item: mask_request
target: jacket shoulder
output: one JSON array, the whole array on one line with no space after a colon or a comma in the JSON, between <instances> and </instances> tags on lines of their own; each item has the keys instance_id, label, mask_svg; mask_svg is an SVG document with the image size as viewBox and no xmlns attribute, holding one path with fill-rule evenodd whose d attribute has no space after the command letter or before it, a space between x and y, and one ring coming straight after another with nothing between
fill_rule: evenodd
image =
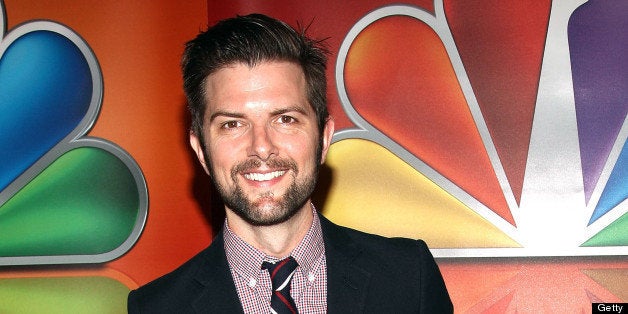
<instances>
[{"instance_id":1,"label":"jacket shoulder","mask_svg":"<svg viewBox=\"0 0 628 314\"><path fill-rule=\"evenodd\" d=\"M204 286L194 278L203 264L207 248L173 271L146 284L137 289L130 292L128 298L128 307L129 313L156 313L181 312L180 304L190 303L189 297L198 295L198 291L202 290Z\"/></svg>"},{"instance_id":2,"label":"jacket shoulder","mask_svg":"<svg viewBox=\"0 0 628 314\"><path fill-rule=\"evenodd\" d=\"M424 241L405 238L389 238L336 225L323 218L322 222L328 257L328 265L334 265L332 259L341 260L352 268L358 269L369 277L371 283L367 299L367 305L368 312L401 312L416 311L423 313L453 313L453 307L443 279L439 269L428 247ZM332 266L331 272L345 266Z\"/></svg>"},{"instance_id":3,"label":"jacket shoulder","mask_svg":"<svg viewBox=\"0 0 628 314\"><path fill-rule=\"evenodd\" d=\"M366 254L368 254L377 259L382 258L386 259L397 258L415 260L422 257L433 259L426 243L420 239L413 239L398 237L391 238L364 232L346 227L337 225L323 217L326 233L336 241L349 243L351 245L356 245L359 250Z\"/></svg>"},{"instance_id":4,"label":"jacket shoulder","mask_svg":"<svg viewBox=\"0 0 628 314\"><path fill-rule=\"evenodd\" d=\"M128 300L128 313L185 313L194 312L194 308L202 309L211 308L221 309L225 312L235 313L241 311L237 298L237 294L224 251L222 232L214 238L211 245L173 271L129 293Z\"/></svg>"}]
</instances>

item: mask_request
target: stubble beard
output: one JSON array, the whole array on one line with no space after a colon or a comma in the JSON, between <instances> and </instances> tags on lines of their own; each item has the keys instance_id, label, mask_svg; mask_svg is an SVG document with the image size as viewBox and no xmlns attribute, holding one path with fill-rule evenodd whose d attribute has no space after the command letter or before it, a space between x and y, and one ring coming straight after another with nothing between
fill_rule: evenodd
<instances>
[{"instance_id":1,"label":"stubble beard","mask_svg":"<svg viewBox=\"0 0 628 314\"><path fill-rule=\"evenodd\" d=\"M269 226L279 224L288 220L296 214L305 204L315 189L320 165L320 146L317 150L317 157L309 175L305 176L301 181L297 182L296 178L299 172L298 168L293 160L285 159L272 159L265 163L271 167L280 167L285 169L289 169L292 177L292 182L283 196L276 197L272 191L265 192L256 196L255 199L248 198L239 182L242 171L258 167L262 162L256 159L250 159L235 166L231 171L231 179L235 184L235 188L230 191L218 182L211 166L210 167L210 176L226 207L227 207L249 224L256 226Z\"/></svg>"}]
</instances>

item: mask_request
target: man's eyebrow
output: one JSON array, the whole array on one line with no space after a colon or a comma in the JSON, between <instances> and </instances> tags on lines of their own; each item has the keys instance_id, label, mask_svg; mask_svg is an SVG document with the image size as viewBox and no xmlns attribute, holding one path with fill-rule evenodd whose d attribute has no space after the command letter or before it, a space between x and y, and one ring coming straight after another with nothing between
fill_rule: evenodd
<instances>
[{"instance_id":1,"label":"man's eyebrow","mask_svg":"<svg viewBox=\"0 0 628 314\"><path fill-rule=\"evenodd\" d=\"M303 115L308 115L308 113L303 107L299 106L288 106L290 107L280 108L275 110L271 112L271 115L279 115L284 114L290 112L295 112L299 113Z\"/></svg>"},{"instance_id":2,"label":"man's eyebrow","mask_svg":"<svg viewBox=\"0 0 628 314\"><path fill-rule=\"evenodd\" d=\"M245 116L242 114L233 112L225 111L216 111L218 112L214 112L209 118L209 121L210 123L218 117L220 116L224 117L235 118L242 118Z\"/></svg>"},{"instance_id":3,"label":"man's eyebrow","mask_svg":"<svg viewBox=\"0 0 628 314\"><path fill-rule=\"evenodd\" d=\"M303 115L308 115L308 113L303 107L294 105L296 106L290 106L276 109L270 112L271 116L279 115L291 112L296 112ZM222 110L220 110L213 113L209 118L210 123L218 117L239 118L243 118L246 116L241 113L233 112Z\"/></svg>"}]
</instances>

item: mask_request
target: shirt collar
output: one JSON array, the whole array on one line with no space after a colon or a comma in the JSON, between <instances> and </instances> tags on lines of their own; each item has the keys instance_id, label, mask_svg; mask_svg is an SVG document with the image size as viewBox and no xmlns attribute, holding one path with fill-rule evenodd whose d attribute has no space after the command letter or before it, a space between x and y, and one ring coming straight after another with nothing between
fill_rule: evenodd
<instances>
[{"instance_id":1,"label":"shirt collar","mask_svg":"<svg viewBox=\"0 0 628 314\"><path fill-rule=\"evenodd\" d=\"M257 280L260 272L261 266L264 261L270 261L274 262L280 260L274 257L268 256L243 240L229 228L227 219L226 218L223 226L224 242L224 246L228 262L231 268L240 276L247 280L252 278ZM320 221L314 205L311 205L313 220L311 225L304 237L293 251L289 255L295 258L304 277L316 271L316 264L320 256L324 254L324 246Z\"/></svg>"}]
</instances>

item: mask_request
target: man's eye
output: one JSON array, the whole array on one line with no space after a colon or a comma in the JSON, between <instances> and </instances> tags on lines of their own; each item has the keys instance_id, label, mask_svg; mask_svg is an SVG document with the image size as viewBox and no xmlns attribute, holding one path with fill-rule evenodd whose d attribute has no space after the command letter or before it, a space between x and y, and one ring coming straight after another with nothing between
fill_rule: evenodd
<instances>
[{"instance_id":1,"label":"man's eye","mask_svg":"<svg viewBox=\"0 0 628 314\"><path fill-rule=\"evenodd\" d=\"M222 123L221 126L222 129L231 129L239 127L241 124L237 121L229 121Z\"/></svg>"},{"instance_id":2,"label":"man's eye","mask_svg":"<svg viewBox=\"0 0 628 314\"><path fill-rule=\"evenodd\" d=\"M283 115L279 117L278 122L282 124L291 124L296 122L296 119L290 116Z\"/></svg>"}]
</instances>

